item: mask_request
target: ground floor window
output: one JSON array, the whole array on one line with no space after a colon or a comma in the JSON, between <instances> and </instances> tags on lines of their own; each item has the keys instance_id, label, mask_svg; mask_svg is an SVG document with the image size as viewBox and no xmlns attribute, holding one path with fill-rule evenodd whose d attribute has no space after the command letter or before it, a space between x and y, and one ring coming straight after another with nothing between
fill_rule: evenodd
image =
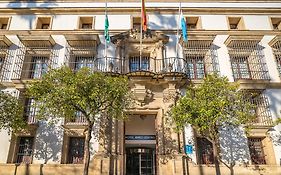
<instances>
[{"instance_id":1,"label":"ground floor window","mask_svg":"<svg viewBox=\"0 0 281 175\"><path fill-rule=\"evenodd\" d=\"M19 142L16 158L16 163L23 163L30 164L32 161L33 147L34 137L21 137L19 138Z\"/></svg>"},{"instance_id":2,"label":"ground floor window","mask_svg":"<svg viewBox=\"0 0 281 175\"><path fill-rule=\"evenodd\" d=\"M197 138L198 155L198 158L199 164L214 164L214 158L213 151L213 147L211 142L205 138Z\"/></svg>"},{"instance_id":3,"label":"ground floor window","mask_svg":"<svg viewBox=\"0 0 281 175\"><path fill-rule=\"evenodd\" d=\"M84 153L84 146L85 138L83 137L70 137L69 139L68 156L68 160L67 162L71 164L81 164L83 163Z\"/></svg>"},{"instance_id":4,"label":"ground floor window","mask_svg":"<svg viewBox=\"0 0 281 175\"><path fill-rule=\"evenodd\" d=\"M251 160L253 164L266 164L264 151L263 150L263 146L262 142L263 138L248 138L248 143L250 154Z\"/></svg>"}]
</instances>

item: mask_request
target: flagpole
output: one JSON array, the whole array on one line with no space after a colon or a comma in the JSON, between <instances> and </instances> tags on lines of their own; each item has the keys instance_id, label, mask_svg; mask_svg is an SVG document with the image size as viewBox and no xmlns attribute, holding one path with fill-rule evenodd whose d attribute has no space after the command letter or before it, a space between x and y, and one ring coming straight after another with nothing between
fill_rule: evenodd
<instances>
[{"instance_id":1,"label":"flagpole","mask_svg":"<svg viewBox=\"0 0 281 175\"><path fill-rule=\"evenodd\" d=\"M107 60L107 41L106 36L104 36L105 48L105 57ZM107 16L107 0L105 0L105 19Z\"/></svg>"},{"instance_id":2,"label":"flagpole","mask_svg":"<svg viewBox=\"0 0 281 175\"><path fill-rule=\"evenodd\" d=\"M142 30L143 28L142 27L143 23L143 19L142 15L143 11L143 0L141 0L141 18L140 33L140 58L139 69L141 70L142 55L142 32L143 34Z\"/></svg>"},{"instance_id":3,"label":"flagpole","mask_svg":"<svg viewBox=\"0 0 281 175\"><path fill-rule=\"evenodd\" d=\"M178 16L177 27L177 32L176 47L176 58L180 57L179 56L178 53L178 49L179 35L179 30L180 20L181 6L181 1L179 4Z\"/></svg>"}]
</instances>

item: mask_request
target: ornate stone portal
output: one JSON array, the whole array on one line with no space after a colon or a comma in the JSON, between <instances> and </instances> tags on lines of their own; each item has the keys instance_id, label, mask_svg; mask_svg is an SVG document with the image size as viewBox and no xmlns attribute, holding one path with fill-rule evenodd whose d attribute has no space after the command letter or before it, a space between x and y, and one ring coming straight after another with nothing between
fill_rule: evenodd
<instances>
[{"instance_id":1,"label":"ornate stone portal","mask_svg":"<svg viewBox=\"0 0 281 175\"><path fill-rule=\"evenodd\" d=\"M168 111L171 105L175 103L179 93L178 93L187 80L184 76L174 76L177 74L168 74L162 69L165 62L164 58L165 46L169 39L167 36L159 33L151 32L144 34L142 42L142 54L148 56L150 60L148 62L150 69L146 70L133 70L130 68L131 64L130 59L133 56L139 56L140 52L140 32L133 30L127 32L121 33L112 37L111 40L116 46L116 56L123 59L123 68L127 74L130 80L130 86L135 98L135 105L127 111L129 115L128 120L122 122L105 120L104 122L107 132L107 136L101 145L99 151L94 160L94 174L125 174L131 171L128 167L127 162L129 154L128 150L143 148L153 150L153 174L173 174L176 168L176 174L182 174L183 169L178 167L182 165L183 150L181 150L182 146L182 135L174 133L173 126L169 119ZM162 64L153 63L152 59L157 59ZM148 120L151 121L146 124L142 123ZM129 134L134 132L134 136ZM136 122L138 124L129 124ZM151 140L145 140L149 137Z\"/></svg>"}]
</instances>

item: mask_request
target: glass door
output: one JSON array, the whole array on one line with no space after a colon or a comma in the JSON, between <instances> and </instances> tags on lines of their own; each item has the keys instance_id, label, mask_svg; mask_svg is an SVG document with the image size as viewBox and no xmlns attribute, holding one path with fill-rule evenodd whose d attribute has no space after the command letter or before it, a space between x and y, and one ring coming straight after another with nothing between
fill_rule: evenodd
<instances>
[{"instance_id":1,"label":"glass door","mask_svg":"<svg viewBox=\"0 0 281 175\"><path fill-rule=\"evenodd\" d=\"M151 148L127 148L126 151L126 175L155 175L155 149Z\"/></svg>"}]
</instances>

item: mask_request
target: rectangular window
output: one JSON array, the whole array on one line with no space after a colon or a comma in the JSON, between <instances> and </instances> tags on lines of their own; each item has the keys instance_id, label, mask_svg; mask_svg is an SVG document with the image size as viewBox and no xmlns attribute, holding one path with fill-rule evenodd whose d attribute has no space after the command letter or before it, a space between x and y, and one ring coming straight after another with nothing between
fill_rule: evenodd
<instances>
[{"instance_id":1,"label":"rectangular window","mask_svg":"<svg viewBox=\"0 0 281 175\"><path fill-rule=\"evenodd\" d=\"M37 18L36 29L51 29L51 17L39 17Z\"/></svg>"},{"instance_id":2,"label":"rectangular window","mask_svg":"<svg viewBox=\"0 0 281 175\"><path fill-rule=\"evenodd\" d=\"M277 55L276 53L275 56L277 64L277 66L280 76L281 74L281 54Z\"/></svg>"},{"instance_id":3,"label":"rectangular window","mask_svg":"<svg viewBox=\"0 0 281 175\"><path fill-rule=\"evenodd\" d=\"M187 29L201 29L201 22L199 17L186 17L186 21Z\"/></svg>"},{"instance_id":4,"label":"rectangular window","mask_svg":"<svg viewBox=\"0 0 281 175\"><path fill-rule=\"evenodd\" d=\"M264 139L260 138L248 138L248 143L250 154L251 159L253 164L266 164L265 157L263 149L262 140Z\"/></svg>"},{"instance_id":5,"label":"rectangular window","mask_svg":"<svg viewBox=\"0 0 281 175\"><path fill-rule=\"evenodd\" d=\"M85 138L83 137L70 137L69 141L68 160L67 162L71 164L81 164L83 163L84 153L84 146Z\"/></svg>"},{"instance_id":6,"label":"rectangular window","mask_svg":"<svg viewBox=\"0 0 281 175\"><path fill-rule=\"evenodd\" d=\"M228 17L229 29L234 30L241 30L245 29L244 24L242 18L243 17Z\"/></svg>"},{"instance_id":7,"label":"rectangular window","mask_svg":"<svg viewBox=\"0 0 281 175\"><path fill-rule=\"evenodd\" d=\"M234 57L231 61L233 72L235 79L251 79L250 69L249 67L248 58L246 57Z\"/></svg>"},{"instance_id":8,"label":"rectangular window","mask_svg":"<svg viewBox=\"0 0 281 175\"><path fill-rule=\"evenodd\" d=\"M130 72L141 71L149 71L149 57L147 56L142 56L140 59L140 56L133 56L129 58L129 66Z\"/></svg>"},{"instance_id":9,"label":"rectangular window","mask_svg":"<svg viewBox=\"0 0 281 175\"><path fill-rule=\"evenodd\" d=\"M281 18L276 18L272 17L271 20L273 30L280 30L281 28Z\"/></svg>"},{"instance_id":10,"label":"rectangular window","mask_svg":"<svg viewBox=\"0 0 281 175\"><path fill-rule=\"evenodd\" d=\"M132 20L132 28L135 29L140 30L141 26L141 17L133 17Z\"/></svg>"},{"instance_id":11,"label":"rectangular window","mask_svg":"<svg viewBox=\"0 0 281 175\"><path fill-rule=\"evenodd\" d=\"M35 106L34 107L35 103L35 100L31 98L27 99L25 101L24 113L24 117L28 124L35 124L37 122L36 117L37 112L38 112Z\"/></svg>"},{"instance_id":12,"label":"rectangular window","mask_svg":"<svg viewBox=\"0 0 281 175\"><path fill-rule=\"evenodd\" d=\"M8 17L0 17L0 29L5 30L9 29L8 28L9 22L10 22L10 18Z\"/></svg>"},{"instance_id":13,"label":"rectangular window","mask_svg":"<svg viewBox=\"0 0 281 175\"><path fill-rule=\"evenodd\" d=\"M19 139L19 143L17 152L16 163L24 163L28 164L32 163L33 146L34 138L32 137L20 137Z\"/></svg>"},{"instance_id":14,"label":"rectangular window","mask_svg":"<svg viewBox=\"0 0 281 175\"><path fill-rule=\"evenodd\" d=\"M202 164L214 164L214 158L213 151L213 147L211 142L205 138L197 138L198 153L199 163Z\"/></svg>"},{"instance_id":15,"label":"rectangular window","mask_svg":"<svg viewBox=\"0 0 281 175\"><path fill-rule=\"evenodd\" d=\"M91 17L80 17L79 20L79 27L77 28L82 29L93 29L93 19L95 18Z\"/></svg>"},{"instance_id":16,"label":"rectangular window","mask_svg":"<svg viewBox=\"0 0 281 175\"><path fill-rule=\"evenodd\" d=\"M190 79L203 79L205 76L205 69L203 57L194 58L192 57L188 57L187 55L186 59L186 63L187 75L188 75Z\"/></svg>"},{"instance_id":17,"label":"rectangular window","mask_svg":"<svg viewBox=\"0 0 281 175\"><path fill-rule=\"evenodd\" d=\"M43 78L42 77L43 75L47 73L48 67L48 57L44 56L32 56L31 68L30 73L30 78L37 79Z\"/></svg>"},{"instance_id":18,"label":"rectangular window","mask_svg":"<svg viewBox=\"0 0 281 175\"><path fill-rule=\"evenodd\" d=\"M0 74L2 71L2 69L4 65L4 60L5 58L0 56Z\"/></svg>"},{"instance_id":19,"label":"rectangular window","mask_svg":"<svg viewBox=\"0 0 281 175\"><path fill-rule=\"evenodd\" d=\"M86 57L76 56L75 61L75 65L74 70L77 71L82 68L85 67L87 67L91 69L92 71L94 68L95 58L93 57Z\"/></svg>"}]
</instances>

